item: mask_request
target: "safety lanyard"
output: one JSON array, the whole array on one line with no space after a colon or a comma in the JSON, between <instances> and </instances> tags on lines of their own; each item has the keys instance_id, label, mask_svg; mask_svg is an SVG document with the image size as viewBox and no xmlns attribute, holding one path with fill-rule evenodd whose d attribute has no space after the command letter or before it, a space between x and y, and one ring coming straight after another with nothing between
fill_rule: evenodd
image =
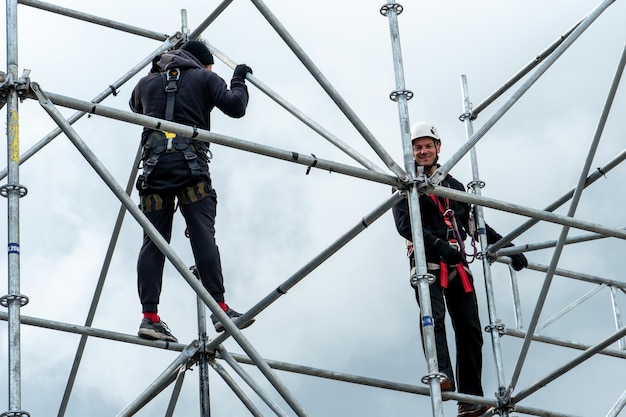
<instances>
[{"instance_id":1,"label":"safety lanyard","mask_svg":"<svg viewBox=\"0 0 626 417\"><path fill-rule=\"evenodd\" d=\"M448 198L444 198L445 207L438 198L433 194L428 195L438 207L442 215L444 223L448 230L448 237L447 238L448 242L456 246L461 253L465 256L463 244L454 215L454 211L450 209L450 202ZM463 263L459 263L455 267L461 279L465 292L471 292L473 289L468 274L464 267ZM448 265L444 262L440 260L440 283L443 288L447 288L449 279Z\"/></svg>"}]
</instances>

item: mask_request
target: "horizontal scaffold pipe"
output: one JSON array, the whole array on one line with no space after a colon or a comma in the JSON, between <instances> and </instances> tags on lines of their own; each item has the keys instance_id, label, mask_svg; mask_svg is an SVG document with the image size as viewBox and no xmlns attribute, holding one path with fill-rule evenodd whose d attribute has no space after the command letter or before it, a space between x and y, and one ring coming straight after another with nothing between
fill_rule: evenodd
<instances>
[{"instance_id":1,"label":"horizontal scaffold pipe","mask_svg":"<svg viewBox=\"0 0 626 417\"><path fill-rule=\"evenodd\" d=\"M546 221L552 223L558 224L622 239L626 239L626 230L622 229L613 228L590 222L579 220L568 216L555 214L547 211L523 206L494 199L476 195L461 191L451 189L447 187L435 186L428 187L428 192L438 196L447 197L459 201L491 208L516 214Z\"/></svg>"},{"instance_id":2,"label":"horizontal scaffold pipe","mask_svg":"<svg viewBox=\"0 0 626 417\"><path fill-rule=\"evenodd\" d=\"M164 130L188 137L196 135L195 139L209 143L213 143L291 162L326 171L339 173L359 178L394 186L398 185L399 181L397 177L318 158L312 155L302 154L256 143L172 122L109 107L45 91L47 97L56 105L83 111L93 114L159 130Z\"/></svg>"},{"instance_id":3,"label":"horizontal scaffold pipe","mask_svg":"<svg viewBox=\"0 0 626 417\"><path fill-rule=\"evenodd\" d=\"M52 4L36 0L18 0L18 3L54 13L110 28L156 40L165 41L168 37L168 35L117 22L107 19L62 7Z\"/></svg>"},{"instance_id":4,"label":"horizontal scaffold pipe","mask_svg":"<svg viewBox=\"0 0 626 417\"><path fill-rule=\"evenodd\" d=\"M554 247L556 246L557 242L556 240L549 240L551 241L539 242L530 244L526 244L504 248L497 251L497 256L509 256L517 253L534 251ZM606 236L595 233L588 234L569 237L565 240L565 244L569 244L585 242L606 238ZM622 230L626 230L626 228L622 228Z\"/></svg>"},{"instance_id":5,"label":"horizontal scaffold pipe","mask_svg":"<svg viewBox=\"0 0 626 417\"><path fill-rule=\"evenodd\" d=\"M581 281L597 284L601 284L626 290L626 282L599 277L584 273L557 268L554 273L556 275ZM548 266L535 263L529 262L527 269L529 269L541 272L547 272Z\"/></svg>"},{"instance_id":6,"label":"horizontal scaffold pipe","mask_svg":"<svg viewBox=\"0 0 626 417\"><path fill-rule=\"evenodd\" d=\"M135 336L117 332L109 331L81 325L71 324L34 317L21 315L20 320L21 324L29 325L47 329L60 331L94 337L133 344L153 347L175 351L182 351L188 346L180 343L174 343L163 341L158 341L145 339ZM6 321L8 318L8 314L0 310L0 320Z\"/></svg>"},{"instance_id":7,"label":"horizontal scaffold pipe","mask_svg":"<svg viewBox=\"0 0 626 417\"><path fill-rule=\"evenodd\" d=\"M407 384L389 381L368 377L355 375L315 368L267 359L265 359L267 364L274 369L289 372L360 385L386 389L394 391L427 396L430 395L430 390L426 387ZM462 394L454 392L442 392L442 398L447 399L489 405L498 407L495 400L467 394ZM515 411L529 415L549 417L577 417L570 414L563 414L541 409L516 404ZM252 365L253 363L249 358L242 354L230 353L231 356L237 361L244 364Z\"/></svg>"}]
</instances>

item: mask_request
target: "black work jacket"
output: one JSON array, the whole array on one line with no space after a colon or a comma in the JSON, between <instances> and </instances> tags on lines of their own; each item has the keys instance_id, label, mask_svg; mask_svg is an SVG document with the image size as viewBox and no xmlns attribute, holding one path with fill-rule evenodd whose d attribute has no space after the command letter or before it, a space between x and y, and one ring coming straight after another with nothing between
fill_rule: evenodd
<instances>
[{"instance_id":1,"label":"black work jacket","mask_svg":"<svg viewBox=\"0 0 626 417\"><path fill-rule=\"evenodd\" d=\"M245 115L249 97L244 78L232 77L229 90L225 81L217 74L204 68L196 58L184 51L176 50L162 55L157 65L163 71L176 68L181 72L175 100L173 121L178 123L196 127L200 129L210 130L210 112L216 107L229 117L239 118ZM192 179L190 170L182 152L172 152L161 156L156 166L147 180L148 191L163 192L189 185L199 179ZM129 103L130 108L135 112L165 120L167 97L165 90L165 82L161 73L152 73L142 78L133 90ZM206 155L199 155L199 162L203 171L202 180L211 183ZM141 135L143 144L152 130L145 127Z\"/></svg>"},{"instance_id":2,"label":"black work jacket","mask_svg":"<svg viewBox=\"0 0 626 417\"><path fill-rule=\"evenodd\" d=\"M430 195L421 194L419 200L426 258L427 262L439 263L440 255L434 246L437 239L448 240L449 236L448 228L444 222L442 212ZM444 208L453 210L459 232L463 241L467 238L469 231L469 221L471 208L469 204L453 200L445 201L444 197L437 197ZM413 242L408 203L406 198L395 205L392 209L397 231L402 237ZM448 175L439 185L462 191L466 191L464 186L452 176ZM486 225L488 243L494 243L502 237L490 227Z\"/></svg>"}]
</instances>

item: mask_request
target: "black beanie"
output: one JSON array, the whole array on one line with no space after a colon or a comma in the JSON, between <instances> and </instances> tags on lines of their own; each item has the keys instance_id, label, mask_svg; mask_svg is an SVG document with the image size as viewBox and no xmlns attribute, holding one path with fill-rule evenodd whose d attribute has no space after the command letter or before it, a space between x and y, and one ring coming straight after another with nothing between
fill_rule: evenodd
<instances>
[{"instance_id":1,"label":"black beanie","mask_svg":"<svg viewBox=\"0 0 626 417\"><path fill-rule=\"evenodd\" d=\"M214 64L213 56L212 55L205 44L203 42L195 40L190 40L181 46L180 49L188 52L198 59L202 65L209 65Z\"/></svg>"}]
</instances>

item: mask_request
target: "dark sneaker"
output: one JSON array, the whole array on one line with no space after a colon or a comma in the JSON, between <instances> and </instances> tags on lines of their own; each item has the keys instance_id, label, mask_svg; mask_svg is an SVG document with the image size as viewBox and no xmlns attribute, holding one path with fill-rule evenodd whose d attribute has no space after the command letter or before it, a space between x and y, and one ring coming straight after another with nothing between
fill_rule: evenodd
<instances>
[{"instance_id":1,"label":"dark sneaker","mask_svg":"<svg viewBox=\"0 0 626 417\"><path fill-rule=\"evenodd\" d=\"M138 331L138 335L143 338L154 340L161 340L173 342L179 342L171 333L169 329L165 323L161 320L155 323L150 318L144 318L141 323Z\"/></svg>"},{"instance_id":2,"label":"dark sneaker","mask_svg":"<svg viewBox=\"0 0 626 417\"><path fill-rule=\"evenodd\" d=\"M244 329L251 325L255 320L251 319L245 323L242 324L238 323L238 319L243 315L228 307L227 311L225 312L228 317L232 319L232 320L240 329ZM213 314L210 315L211 319L217 332L221 332L224 331L224 327L217 317Z\"/></svg>"},{"instance_id":3,"label":"dark sneaker","mask_svg":"<svg viewBox=\"0 0 626 417\"><path fill-rule=\"evenodd\" d=\"M458 404L458 413L457 417L476 417L489 416L493 415L491 406L483 405L472 404L460 402Z\"/></svg>"}]
</instances>

